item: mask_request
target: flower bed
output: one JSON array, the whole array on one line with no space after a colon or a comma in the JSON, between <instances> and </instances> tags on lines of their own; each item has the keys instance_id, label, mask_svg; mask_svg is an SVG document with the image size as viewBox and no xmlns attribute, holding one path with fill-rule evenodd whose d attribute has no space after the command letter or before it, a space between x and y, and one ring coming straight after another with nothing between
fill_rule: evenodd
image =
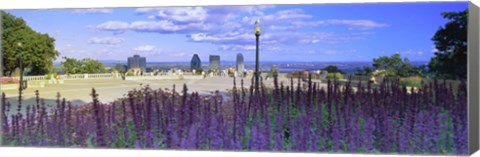
<instances>
[{"instance_id":1,"label":"flower bed","mask_svg":"<svg viewBox=\"0 0 480 157\"><path fill-rule=\"evenodd\" d=\"M1 77L1 81L2 85L9 84L18 84L19 82L19 80L15 78L11 77Z\"/></svg>"},{"instance_id":2,"label":"flower bed","mask_svg":"<svg viewBox=\"0 0 480 157\"><path fill-rule=\"evenodd\" d=\"M435 81L427 85L423 84L417 92L409 92L401 85L399 80L385 80L379 86L374 88L368 83L357 84L355 92L349 80L344 86L340 86L338 81L328 80L327 88L322 88L309 80L307 89L301 88L301 81L296 85L292 82L288 85L274 83L276 88L269 90L264 88L257 94L251 89L234 87L230 99L224 100L220 92L204 96L190 92L185 85L180 93L178 88L168 89L152 89L147 86L139 90L129 91L125 97L115 102L103 103L98 100L100 96L92 89L92 102L86 105L74 105L59 96L56 106L51 110L47 110L43 101L28 105L24 116L21 112L7 113L10 109L9 103L4 103L2 107L3 115L12 115L2 117L2 145L13 146L76 147L131 148L209 150L321 152L425 154L462 155L467 154L467 84L463 81L457 86L458 90L453 90L449 84Z\"/></svg>"}]
</instances>

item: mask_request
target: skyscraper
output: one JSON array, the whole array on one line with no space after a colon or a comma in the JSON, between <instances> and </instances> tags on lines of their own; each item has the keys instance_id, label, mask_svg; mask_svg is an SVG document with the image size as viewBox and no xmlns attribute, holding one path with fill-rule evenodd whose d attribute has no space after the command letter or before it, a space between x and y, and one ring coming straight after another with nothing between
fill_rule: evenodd
<instances>
[{"instance_id":1,"label":"skyscraper","mask_svg":"<svg viewBox=\"0 0 480 157\"><path fill-rule=\"evenodd\" d=\"M143 69L141 70L144 71L146 70L146 58L144 57L140 57L139 55L135 55L132 57L128 57L128 69L137 68Z\"/></svg>"},{"instance_id":2,"label":"skyscraper","mask_svg":"<svg viewBox=\"0 0 480 157\"><path fill-rule=\"evenodd\" d=\"M242 54L240 53L237 54L236 63L236 69L238 76L243 76L244 68L245 70L244 65L244 59Z\"/></svg>"},{"instance_id":3,"label":"skyscraper","mask_svg":"<svg viewBox=\"0 0 480 157\"><path fill-rule=\"evenodd\" d=\"M216 71L220 70L220 56L218 55L210 55L209 58L209 69L212 71Z\"/></svg>"},{"instance_id":4,"label":"skyscraper","mask_svg":"<svg viewBox=\"0 0 480 157\"><path fill-rule=\"evenodd\" d=\"M191 60L191 70L194 70L201 69L201 61L198 55L199 54L194 54Z\"/></svg>"}]
</instances>

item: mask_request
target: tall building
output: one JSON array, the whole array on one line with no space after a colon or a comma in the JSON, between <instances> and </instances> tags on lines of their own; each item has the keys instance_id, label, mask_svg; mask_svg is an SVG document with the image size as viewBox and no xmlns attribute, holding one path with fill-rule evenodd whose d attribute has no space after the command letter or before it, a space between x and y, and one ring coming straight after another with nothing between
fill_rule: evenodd
<instances>
[{"instance_id":1,"label":"tall building","mask_svg":"<svg viewBox=\"0 0 480 157\"><path fill-rule=\"evenodd\" d=\"M139 55L135 55L132 57L128 57L128 69L137 68L139 68L143 70L141 71L146 71L146 58L144 57L140 57Z\"/></svg>"},{"instance_id":2,"label":"tall building","mask_svg":"<svg viewBox=\"0 0 480 157\"><path fill-rule=\"evenodd\" d=\"M244 59L242 54L240 53L237 54L236 63L236 69L238 76L243 76L244 68L245 70L244 65Z\"/></svg>"},{"instance_id":3,"label":"tall building","mask_svg":"<svg viewBox=\"0 0 480 157\"><path fill-rule=\"evenodd\" d=\"M194 54L191 60L191 70L201 69L201 61L198 55L199 54Z\"/></svg>"},{"instance_id":4,"label":"tall building","mask_svg":"<svg viewBox=\"0 0 480 157\"><path fill-rule=\"evenodd\" d=\"M220 70L220 56L218 55L210 55L209 58L209 68L211 71L215 70L219 71L217 70Z\"/></svg>"}]
</instances>

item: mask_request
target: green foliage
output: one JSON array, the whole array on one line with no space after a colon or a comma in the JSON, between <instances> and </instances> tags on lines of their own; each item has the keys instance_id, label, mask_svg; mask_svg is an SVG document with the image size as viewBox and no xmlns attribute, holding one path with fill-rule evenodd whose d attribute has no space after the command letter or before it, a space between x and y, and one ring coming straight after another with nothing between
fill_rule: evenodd
<instances>
[{"instance_id":1,"label":"green foliage","mask_svg":"<svg viewBox=\"0 0 480 157\"><path fill-rule=\"evenodd\" d=\"M323 70L328 72L329 73L339 73L344 74L344 72L340 70L339 70L337 66L330 65L322 69Z\"/></svg>"},{"instance_id":2,"label":"green foliage","mask_svg":"<svg viewBox=\"0 0 480 157\"><path fill-rule=\"evenodd\" d=\"M428 66L430 71L434 76L438 78L453 79L467 79L467 28L468 10L459 12L446 12L442 13L443 17L449 20L449 22L445 24L445 26L439 28L432 39L434 42L437 52L435 52L435 56L431 58L430 62Z\"/></svg>"},{"instance_id":3,"label":"green foliage","mask_svg":"<svg viewBox=\"0 0 480 157\"><path fill-rule=\"evenodd\" d=\"M328 79L333 79L338 80L343 79L343 75L342 74L337 72L338 73L328 73L326 77Z\"/></svg>"},{"instance_id":4,"label":"green foliage","mask_svg":"<svg viewBox=\"0 0 480 157\"><path fill-rule=\"evenodd\" d=\"M123 64L116 64L114 68L117 72L123 73L127 70L127 66Z\"/></svg>"},{"instance_id":5,"label":"green foliage","mask_svg":"<svg viewBox=\"0 0 480 157\"><path fill-rule=\"evenodd\" d=\"M410 77L406 78L401 78L400 81L400 85L402 86L413 87L420 88L421 87L421 83L423 79L424 78L418 77Z\"/></svg>"},{"instance_id":6,"label":"green foliage","mask_svg":"<svg viewBox=\"0 0 480 157\"><path fill-rule=\"evenodd\" d=\"M44 76L46 80L50 80L51 79L51 75L47 75L49 74L45 75Z\"/></svg>"},{"instance_id":7,"label":"green foliage","mask_svg":"<svg viewBox=\"0 0 480 157\"><path fill-rule=\"evenodd\" d=\"M370 75L374 70L370 67L365 67L365 66L362 68L357 67L356 70L355 75L359 75L363 76Z\"/></svg>"},{"instance_id":8,"label":"green foliage","mask_svg":"<svg viewBox=\"0 0 480 157\"><path fill-rule=\"evenodd\" d=\"M378 70L384 70L383 75L386 77L404 77L416 75L420 75L419 74L415 67L411 65L407 57L402 60L400 54L395 54L391 56L382 56L378 58L373 59L373 67Z\"/></svg>"},{"instance_id":9,"label":"green foliage","mask_svg":"<svg viewBox=\"0 0 480 157\"><path fill-rule=\"evenodd\" d=\"M271 68L271 76L274 77L278 77L278 68L277 68L273 66Z\"/></svg>"},{"instance_id":10,"label":"green foliage","mask_svg":"<svg viewBox=\"0 0 480 157\"><path fill-rule=\"evenodd\" d=\"M86 58L82 60L82 69L85 71L82 73L104 73L106 71L104 66L103 63L99 62L98 60L94 60L90 58Z\"/></svg>"},{"instance_id":11,"label":"green foliage","mask_svg":"<svg viewBox=\"0 0 480 157\"><path fill-rule=\"evenodd\" d=\"M78 60L73 58L63 57L64 61L62 62L61 63L63 67L66 74L84 74L91 73L89 74L96 73L102 73L106 72L104 64L98 61L99 60L94 60L90 58L86 58L81 60Z\"/></svg>"},{"instance_id":12,"label":"green foliage","mask_svg":"<svg viewBox=\"0 0 480 157\"><path fill-rule=\"evenodd\" d=\"M81 73L82 70L81 67L82 66L80 61L73 58L63 57L64 61L62 62L61 63L63 67L65 73L68 74L76 74Z\"/></svg>"},{"instance_id":13,"label":"green foliage","mask_svg":"<svg viewBox=\"0 0 480 157\"><path fill-rule=\"evenodd\" d=\"M134 76L134 73L132 72L127 72L127 75L125 76Z\"/></svg>"},{"instance_id":14,"label":"green foliage","mask_svg":"<svg viewBox=\"0 0 480 157\"><path fill-rule=\"evenodd\" d=\"M3 63L3 71L5 75L10 76L15 69L20 67L19 62L20 58L22 59L23 67L32 69L28 75L43 75L53 71L53 61L59 56L59 52L55 50L54 43L56 41L47 34L38 33L30 28L23 19L14 16L3 11L0 11L3 31L2 34L1 47ZM21 42L21 46L17 44Z\"/></svg>"}]
</instances>

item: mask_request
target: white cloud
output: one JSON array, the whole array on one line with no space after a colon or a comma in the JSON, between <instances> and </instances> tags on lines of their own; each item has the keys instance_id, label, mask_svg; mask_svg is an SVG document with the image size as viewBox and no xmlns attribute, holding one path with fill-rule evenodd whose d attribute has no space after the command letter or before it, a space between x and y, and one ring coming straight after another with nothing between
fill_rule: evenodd
<instances>
[{"instance_id":1,"label":"white cloud","mask_svg":"<svg viewBox=\"0 0 480 157\"><path fill-rule=\"evenodd\" d=\"M252 51L256 50L256 45L254 44L241 45L239 44L222 44L224 45L219 45L218 50L225 51ZM273 52L283 50L279 47L270 45L265 45L261 47L258 47L263 51L269 52Z\"/></svg>"},{"instance_id":2,"label":"white cloud","mask_svg":"<svg viewBox=\"0 0 480 157\"><path fill-rule=\"evenodd\" d=\"M179 25L176 24L171 21L162 20L160 21L137 21L130 23L119 21L108 21L104 23L99 24L95 26L90 26L88 27L97 30L106 31L110 31L116 33L122 33L127 31L146 32L168 33L172 33L193 32L206 31L213 28L213 26L207 24L199 23L190 23Z\"/></svg>"},{"instance_id":3,"label":"white cloud","mask_svg":"<svg viewBox=\"0 0 480 157\"><path fill-rule=\"evenodd\" d=\"M133 49L135 51L140 54L148 56L153 55L160 54L162 50L162 49L152 45L142 45L140 46L139 46Z\"/></svg>"},{"instance_id":4,"label":"white cloud","mask_svg":"<svg viewBox=\"0 0 480 157\"><path fill-rule=\"evenodd\" d=\"M262 15L250 16L244 16L241 20L243 24L247 25L251 25L256 22L255 21L259 20L261 25L269 25L275 23L287 22L291 22L306 19L313 17L312 15L306 14L305 14L303 10L299 9L291 9L289 10L282 10L272 14L266 15L260 14Z\"/></svg>"},{"instance_id":5,"label":"white cloud","mask_svg":"<svg viewBox=\"0 0 480 157\"><path fill-rule=\"evenodd\" d=\"M148 45L143 45L145 46L140 46L133 49L136 51L152 51L154 48L154 46Z\"/></svg>"},{"instance_id":6,"label":"white cloud","mask_svg":"<svg viewBox=\"0 0 480 157\"><path fill-rule=\"evenodd\" d=\"M96 30L106 31L110 31L119 33L127 31L130 28L129 23L121 21L109 21L102 23L95 26L89 26L87 27L92 28Z\"/></svg>"},{"instance_id":7,"label":"white cloud","mask_svg":"<svg viewBox=\"0 0 480 157\"><path fill-rule=\"evenodd\" d=\"M161 9L159 8L154 8L148 7L146 8L137 8L135 11L135 13L143 14L152 12Z\"/></svg>"},{"instance_id":8,"label":"white cloud","mask_svg":"<svg viewBox=\"0 0 480 157\"><path fill-rule=\"evenodd\" d=\"M213 44L217 46L219 50L231 51L252 50L255 43L255 37L253 34L253 24L255 20L259 19L263 30L260 39L261 49L269 51L279 51L283 45L302 44L332 44L362 40L374 32L368 32L350 31L349 33L327 32L303 32L281 31L284 30L304 29L325 26L342 26L354 30L364 30L388 26L371 20L354 20L336 19L311 21L313 16L300 9L294 9L282 10L271 13L264 12L265 10L275 6L251 6L217 7L213 7L169 7L147 8L139 8L134 11L138 14L144 16L150 20L130 21L109 21L93 26L88 27L102 31L108 31L116 33L121 33L129 31L140 32L148 32L166 34L175 33L182 34L186 34L187 41Z\"/></svg>"},{"instance_id":9,"label":"white cloud","mask_svg":"<svg viewBox=\"0 0 480 157\"><path fill-rule=\"evenodd\" d=\"M346 34L339 34L332 32L316 32L312 33L292 33L289 35L292 41L296 43L311 44L334 44L353 41L361 40L365 39L364 35Z\"/></svg>"},{"instance_id":10,"label":"white cloud","mask_svg":"<svg viewBox=\"0 0 480 157\"><path fill-rule=\"evenodd\" d=\"M157 15L159 18L166 19L178 22L196 22L203 21L208 17L207 10L201 7L177 7L175 8L169 8L163 9L158 11Z\"/></svg>"},{"instance_id":11,"label":"white cloud","mask_svg":"<svg viewBox=\"0 0 480 157\"><path fill-rule=\"evenodd\" d=\"M260 37L260 42L262 50L272 51L276 51L280 50L280 45L305 44L333 44L352 41L361 40L365 38L363 34L337 34L333 32L318 32L310 33L290 32L285 33L280 33L270 34L272 33L265 34ZM255 37L253 34L236 32L226 32L228 33L218 34L199 33L187 35L188 41L206 43L211 43L219 46L219 50L235 51L244 50L254 50L255 41Z\"/></svg>"},{"instance_id":12,"label":"white cloud","mask_svg":"<svg viewBox=\"0 0 480 157\"><path fill-rule=\"evenodd\" d=\"M217 43L234 42L239 43L237 42L243 43L246 41L251 41L255 40L255 37L251 34L236 32L229 32L221 34L216 34L210 35L206 33L201 33L191 34L186 37L189 37L189 40L196 42L208 42Z\"/></svg>"},{"instance_id":13,"label":"white cloud","mask_svg":"<svg viewBox=\"0 0 480 157\"><path fill-rule=\"evenodd\" d=\"M305 14L303 10L299 9L292 9L290 10L285 10L279 11L273 14L264 16L263 15L262 20L271 21L277 21L281 20L286 21L290 20L307 19L312 17L312 15L306 14Z\"/></svg>"},{"instance_id":14,"label":"white cloud","mask_svg":"<svg viewBox=\"0 0 480 157\"><path fill-rule=\"evenodd\" d=\"M114 45L122 43L125 41L123 38L110 37L98 38L100 37L95 37L91 38L88 42L88 43L93 44L99 44Z\"/></svg>"},{"instance_id":15,"label":"white cloud","mask_svg":"<svg viewBox=\"0 0 480 157\"><path fill-rule=\"evenodd\" d=\"M289 30L298 29L313 28L323 26L347 26L349 30L356 30L354 29L364 30L383 27L389 26L386 24L378 23L374 21L370 20L346 20L332 19L330 20L310 21L304 22L306 21L296 21L291 23L291 25L284 26L280 26L274 25L270 26L270 29L275 30Z\"/></svg>"},{"instance_id":16,"label":"white cloud","mask_svg":"<svg viewBox=\"0 0 480 157\"><path fill-rule=\"evenodd\" d=\"M402 51L398 51L394 53L406 56L411 56L422 55L425 53L422 51L418 50L418 51L410 49L411 50Z\"/></svg>"},{"instance_id":17,"label":"white cloud","mask_svg":"<svg viewBox=\"0 0 480 157\"><path fill-rule=\"evenodd\" d=\"M84 14L95 13L99 13L106 14L111 13L114 11L111 9L99 9L94 8L90 9L74 9L72 12L76 14Z\"/></svg>"},{"instance_id":18,"label":"white cloud","mask_svg":"<svg viewBox=\"0 0 480 157\"><path fill-rule=\"evenodd\" d=\"M213 28L212 26L203 24L204 23L190 23L182 25L178 25L173 23L172 21L163 20L161 21L136 21L130 24L130 29L139 32L148 32L169 33L177 33L195 31L206 31Z\"/></svg>"},{"instance_id":19,"label":"white cloud","mask_svg":"<svg viewBox=\"0 0 480 157\"><path fill-rule=\"evenodd\" d=\"M256 46L254 45L238 45L230 44L228 45L221 45L219 46L219 50L228 51L235 51L246 50L244 51L255 50L256 48Z\"/></svg>"},{"instance_id":20,"label":"white cloud","mask_svg":"<svg viewBox=\"0 0 480 157\"><path fill-rule=\"evenodd\" d=\"M56 50L61 53L60 54L59 58L58 56L56 61L62 61L64 56L71 58L83 58L87 56L85 55L92 55L92 53L84 50L83 49L75 48L77 47L73 45L68 43L69 44L67 44L60 46L55 46L55 50Z\"/></svg>"},{"instance_id":21,"label":"white cloud","mask_svg":"<svg viewBox=\"0 0 480 157\"><path fill-rule=\"evenodd\" d=\"M146 14L147 18L153 21L133 21L129 22L123 21L109 21L93 26L89 26L89 28L102 31L108 31L116 33L122 33L126 31L148 32L165 33L184 33L188 34L193 33L201 33L217 31L224 32L242 29L242 24L235 19L242 14L254 15L259 16L263 15L263 10L274 7L275 6L244 6L226 7L220 6L222 7L168 7L146 8L139 8L135 10L136 13L141 15Z\"/></svg>"},{"instance_id":22,"label":"white cloud","mask_svg":"<svg viewBox=\"0 0 480 157\"><path fill-rule=\"evenodd\" d=\"M271 25L270 24L269 29L274 30L290 30L297 29L297 27L293 26L281 26L275 25Z\"/></svg>"}]
</instances>

